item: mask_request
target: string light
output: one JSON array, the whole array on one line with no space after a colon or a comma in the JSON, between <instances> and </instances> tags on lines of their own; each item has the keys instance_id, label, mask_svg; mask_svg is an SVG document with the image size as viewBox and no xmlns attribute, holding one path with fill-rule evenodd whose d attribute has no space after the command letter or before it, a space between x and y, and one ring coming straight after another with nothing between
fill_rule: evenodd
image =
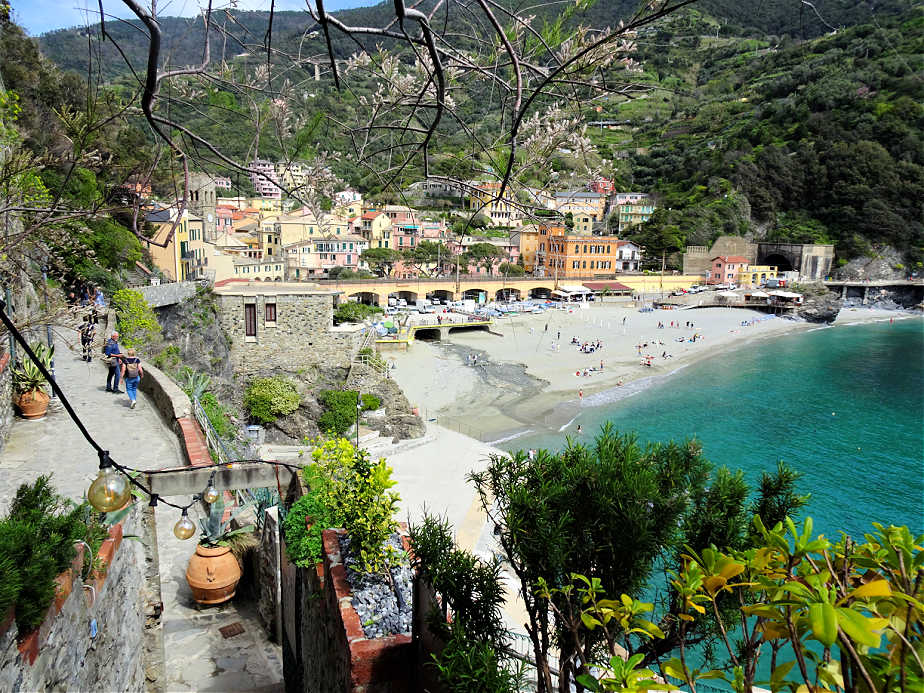
<instances>
[{"instance_id":1,"label":"string light","mask_svg":"<svg viewBox=\"0 0 924 693\"><path fill-rule=\"evenodd\" d=\"M215 474L213 471L209 480L208 486L203 495L203 500L207 503L211 504L218 500L220 496L219 492L214 485Z\"/></svg>"},{"instance_id":2,"label":"string light","mask_svg":"<svg viewBox=\"0 0 924 693\"><path fill-rule=\"evenodd\" d=\"M173 532L176 537L181 540L187 540L195 533L196 529L194 523L189 518L187 508L183 508L181 516L173 528Z\"/></svg>"},{"instance_id":3,"label":"string light","mask_svg":"<svg viewBox=\"0 0 924 693\"><path fill-rule=\"evenodd\" d=\"M90 486L87 493L87 498L90 504L97 510L101 512L111 512L119 509L126 505L131 498L131 487L130 482L126 476L118 472L113 466L107 452L103 450L100 454L100 470L97 477Z\"/></svg>"}]
</instances>

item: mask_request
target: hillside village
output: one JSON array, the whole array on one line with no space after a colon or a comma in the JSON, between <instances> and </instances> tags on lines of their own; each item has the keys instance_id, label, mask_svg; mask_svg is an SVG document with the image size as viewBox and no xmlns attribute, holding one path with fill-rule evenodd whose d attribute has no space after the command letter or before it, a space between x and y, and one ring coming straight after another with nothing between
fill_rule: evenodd
<instances>
[{"instance_id":1,"label":"hillside village","mask_svg":"<svg viewBox=\"0 0 924 693\"><path fill-rule=\"evenodd\" d=\"M422 181L410 187L406 196L416 206L379 204L350 189L335 193L329 211L312 210L284 194L282 186L298 189L306 184L304 169L298 164L285 165L256 160L250 167L253 196L230 196L231 180L206 174L192 174L188 204L153 199L148 188L132 184L131 193L139 197L152 232L147 248L156 267L142 269L158 271L166 281L208 280L217 284L229 280L278 281L315 281L320 279L383 276L405 279L453 274L522 275L569 277L604 277L641 270L644 249L621 236L622 232L649 219L656 205L645 192L615 193L612 181L602 178L588 182L584 188L547 194L534 190L535 202L528 206L498 195L499 181L473 181L454 191L447 184ZM433 212L433 200L454 200L450 211Z\"/></svg>"}]
</instances>

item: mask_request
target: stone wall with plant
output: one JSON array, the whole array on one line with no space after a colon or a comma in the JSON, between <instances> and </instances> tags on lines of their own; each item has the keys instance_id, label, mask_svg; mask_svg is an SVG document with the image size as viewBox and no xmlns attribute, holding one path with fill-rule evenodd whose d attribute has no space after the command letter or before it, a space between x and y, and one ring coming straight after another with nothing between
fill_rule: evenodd
<instances>
[{"instance_id":1,"label":"stone wall with plant","mask_svg":"<svg viewBox=\"0 0 924 693\"><path fill-rule=\"evenodd\" d=\"M141 691L145 686L144 636L145 550L142 542L127 540L127 534L144 536L141 508L134 508L117 524L107 527L86 516L82 508L67 506L51 492L46 480L41 479L31 487L23 487L11 507L10 514L0 525L0 591L4 600L0 625L0 691L75 690Z\"/></svg>"},{"instance_id":2,"label":"stone wall with plant","mask_svg":"<svg viewBox=\"0 0 924 693\"><path fill-rule=\"evenodd\" d=\"M9 352L4 351L0 357L0 451L4 446L12 424L14 416L14 411L12 399L13 395L13 388L11 376L12 369L10 366L10 359Z\"/></svg>"}]
</instances>

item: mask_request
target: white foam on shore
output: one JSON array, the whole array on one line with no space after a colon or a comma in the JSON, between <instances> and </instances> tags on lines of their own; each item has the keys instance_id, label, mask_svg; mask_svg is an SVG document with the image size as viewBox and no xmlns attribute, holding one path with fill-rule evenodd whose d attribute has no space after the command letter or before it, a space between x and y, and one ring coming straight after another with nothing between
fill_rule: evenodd
<instances>
[{"instance_id":1,"label":"white foam on shore","mask_svg":"<svg viewBox=\"0 0 924 693\"><path fill-rule=\"evenodd\" d=\"M574 417L569 421L558 429L559 432L561 432L568 428L578 417L577 415Z\"/></svg>"},{"instance_id":2,"label":"white foam on shore","mask_svg":"<svg viewBox=\"0 0 924 693\"><path fill-rule=\"evenodd\" d=\"M608 404L636 395L663 380L672 376L691 364L687 363L681 365L665 374L651 376L635 380L624 385L608 389L584 398L585 402L590 406L600 406Z\"/></svg>"},{"instance_id":3,"label":"white foam on shore","mask_svg":"<svg viewBox=\"0 0 924 693\"><path fill-rule=\"evenodd\" d=\"M533 429L527 429L492 441L488 441L486 444L491 446L504 442L509 441L530 433L534 432Z\"/></svg>"}]
</instances>

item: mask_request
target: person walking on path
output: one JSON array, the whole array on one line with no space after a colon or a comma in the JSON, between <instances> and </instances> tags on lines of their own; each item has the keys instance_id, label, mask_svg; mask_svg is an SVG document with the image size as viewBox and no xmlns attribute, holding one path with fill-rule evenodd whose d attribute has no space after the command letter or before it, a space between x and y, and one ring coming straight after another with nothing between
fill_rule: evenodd
<instances>
[{"instance_id":1,"label":"person walking on path","mask_svg":"<svg viewBox=\"0 0 924 693\"><path fill-rule=\"evenodd\" d=\"M105 308L105 301L103 293L101 289L97 287L95 292L94 299L94 305L99 308Z\"/></svg>"},{"instance_id":2,"label":"person walking on path","mask_svg":"<svg viewBox=\"0 0 924 693\"><path fill-rule=\"evenodd\" d=\"M92 359L92 344L95 337L96 327L91 320L89 315L85 315L81 327L79 331L82 349L82 359L90 363Z\"/></svg>"},{"instance_id":3,"label":"person walking on path","mask_svg":"<svg viewBox=\"0 0 924 693\"><path fill-rule=\"evenodd\" d=\"M120 377L120 367L121 351L118 342L119 336L118 332L113 332L110 338L107 342L104 348L104 354L108 361L109 366L106 384L106 392L121 393L122 391L118 389Z\"/></svg>"},{"instance_id":4,"label":"person walking on path","mask_svg":"<svg viewBox=\"0 0 924 693\"><path fill-rule=\"evenodd\" d=\"M121 361L121 375L125 385L125 390L128 395L130 402L130 408L134 409L136 405L138 385L144 374L140 359L136 355L135 349L129 348L126 353L126 355Z\"/></svg>"}]
</instances>

